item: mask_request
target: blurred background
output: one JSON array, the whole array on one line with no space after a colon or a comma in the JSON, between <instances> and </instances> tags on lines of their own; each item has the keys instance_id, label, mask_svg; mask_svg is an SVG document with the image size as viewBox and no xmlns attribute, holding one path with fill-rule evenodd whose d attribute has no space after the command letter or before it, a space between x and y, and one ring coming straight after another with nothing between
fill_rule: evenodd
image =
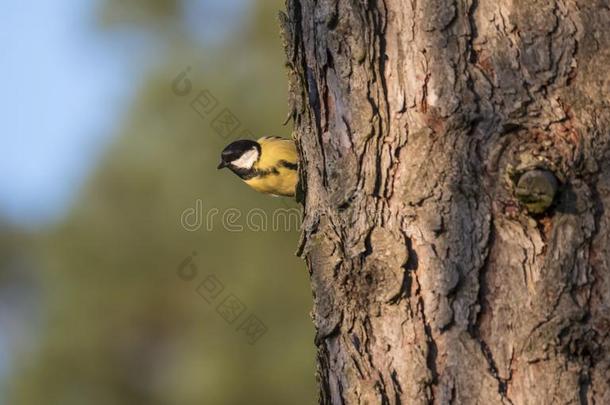
<instances>
[{"instance_id":1,"label":"blurred background","mask_svg":"<svg viewBox=\"0 0 610 405\"><path fill-rule=\"evenodd\" d=\"M314 332L309 315L311 299L307 270L294 254L299 236L297 227L274 224L275 213L298 207L293 201L256 194L227 171L215 171L220 150L234 138L268 135L290 136L290 126L282 126L286 113L286 76L277 19L282 0L14 0L4 4L1 18L0 119L0 405L41 404L312 404L316 402Z\"/></svg>"}]
</instances>

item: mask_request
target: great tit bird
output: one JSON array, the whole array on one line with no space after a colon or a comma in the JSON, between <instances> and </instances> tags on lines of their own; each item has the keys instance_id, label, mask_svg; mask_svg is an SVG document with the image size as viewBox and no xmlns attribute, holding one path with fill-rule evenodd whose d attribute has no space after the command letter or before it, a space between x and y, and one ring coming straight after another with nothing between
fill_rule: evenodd
<instances>
[{"instance_id":1,"label":"great tit bird","mask_svg":"<svg viewBox=\"0 0 610 405\"><path fill-rule=\"evenodd\" d=\"M295 196L298 179L297 171L298 167L298 156L295 144L292 140L279 137L262 137L256 141L250 140L238 140L230 144L222 151L220 163L218 169L227 167L243 180L247 184L255 190L260 192L277 196Z\"/></svg>"}]
</instances>

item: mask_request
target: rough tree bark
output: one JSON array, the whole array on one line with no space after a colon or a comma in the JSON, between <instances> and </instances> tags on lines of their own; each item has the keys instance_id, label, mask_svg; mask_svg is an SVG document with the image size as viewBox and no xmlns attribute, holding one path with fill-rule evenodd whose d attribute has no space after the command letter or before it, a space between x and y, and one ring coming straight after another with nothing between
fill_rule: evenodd
<instances>
[{"instance_id":1,"label":"rough tree bark","mask_svg":"<svg viewBox=\"0 0 610 405\"><path fill-rule=\"evenodd\" d=\"M287 11L280 16L286 51L295 133L302 159L301 174L305 210L301 251L310 269L313 293L321 403L338 404L418 403L545 404L578 403L610 404L610 152L610 8L608 0L287 0Z\"/></svg>"}]
</instances>

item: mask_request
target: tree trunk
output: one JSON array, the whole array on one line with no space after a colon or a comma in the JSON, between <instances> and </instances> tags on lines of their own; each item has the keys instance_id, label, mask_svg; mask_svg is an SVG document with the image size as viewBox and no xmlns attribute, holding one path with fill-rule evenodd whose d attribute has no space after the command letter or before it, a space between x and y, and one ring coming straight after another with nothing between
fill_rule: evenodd
<instances>
[{"instance_id":1,"label":"tree trunk","mask_svg":"<svg viewBox=\"0 0 610 405\"><path fill-rule=\"evenodd\" d=\"M304 216L301 252L309 267L313 292L321 404L417 404L421 403L542 404L583 403L610 404L610 211L606 209L610 203L610 8L608 0L497 0L493 1L391 0L287 0L287 13L280 16L288 63L292 113L301 159Z\"/></svg>"}]
</instances>

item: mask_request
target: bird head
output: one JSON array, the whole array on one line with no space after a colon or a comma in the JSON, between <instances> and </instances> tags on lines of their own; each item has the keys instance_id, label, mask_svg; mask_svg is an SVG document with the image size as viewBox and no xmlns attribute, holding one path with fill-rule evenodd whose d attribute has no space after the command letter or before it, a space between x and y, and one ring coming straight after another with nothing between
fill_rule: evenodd
<instances>
[{"instance_id":1,"label":"bird head","mask_svg":"<svg viewBox=\"0 0 610 405\"><path fill-rule=\"evenodd\" d=\"M233 170L250 170L258 160L261 152L261 147L257 142L250 140L238 140L228 145L221 153L221 161L217 168L220 169L227 167Z\"/></svg>"}]
</instances>

